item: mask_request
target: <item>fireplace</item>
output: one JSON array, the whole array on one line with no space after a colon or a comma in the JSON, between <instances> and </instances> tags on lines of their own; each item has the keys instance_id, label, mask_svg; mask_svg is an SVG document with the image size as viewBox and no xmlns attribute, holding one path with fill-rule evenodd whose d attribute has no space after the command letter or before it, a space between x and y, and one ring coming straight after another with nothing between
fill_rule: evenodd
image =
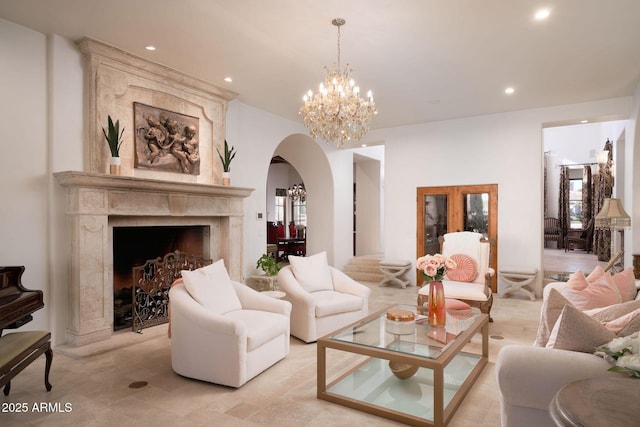
<instances>
[{"instance_id":1,"label":"fireplace","mask_svg":"<svg viewBox=\"0 0 640 427\"><path fill-rule=\"evenodd\" d=\"M113 295L114 311L113 330L130 329L137 331L146 326L146 317L134 327L134 313L149 312L155 322L147 322L152 325L162 323L166 316L166 293L171 283L158 284L154 288L156 295L152 298L140 298L136 303L134 289L139 279L134 277L133 271L134 267L141 267L151 260L162 260L166 255L178 253L185 254L185 258L203 259L204 249L209 243L210 227L195 225L190 226L173 226L113 227ZM152 263L149 268L156 268L157 263ZM170 282L172 277L166 277L165 282Z\"/></svg>"},{"instance_id":2,"label":"fireplace","mask_svg":"<svg viewBox=\"0 0 640 427\"><path fill-rule=\"evenodd\" d=\"M73 347L76 353L84 352L88 346L106 348L129 333L118 333L114 340L114 285L121 287L121 267L117 266L120 254L114 255L113 244L118 245L120 228L179 228L202 231L203 237L187 249L200 251L203 258L214 260L223 259L232 279L242 281L244 198L249 197L253 189L220 185L223 166L217 160L216 150L224 147L227 103L236 97L235 93L92 39L84 38L76 43L84 59L84 133L82 171L54 172L60 199L64 199L65 229L56 228L61 248L58 259L66 264L60 280L67 283L66 296L68 307L64 339L55 338L67 348ZM196 175L172 171L160 171L141 168L136 164L134 106L136 102L198 119L198 137L200 160L200 173ZM115 117L126 130L120 154L122 176L109 175L109 155L102 132L109 116ZM172 247L166 247L157 253L139 249L128 255L131 261L145 261L171 251ZM62 336L62 325L56 324L56 337ZM172 246L165 241L151 246Z\"/></svg>"},{"instance_id":3,"label":"fireplace","mask_svg":"<svg viewBox=\"0 0 640 427\"><path fill-rule=\"evenodd\" d=\"M154 241L153 246L162 246L161 252L177 245L186 250L201 251L202 257L214 260L223 258L232 279L242 282L243 266L242 238L244 209L243 200L251 194L252 189L226 186L183 183L82 172L61 172L55 174L56 180L65 189L68 244L68 257L70 264L69 289L69 311L66 332L67 345L78 346L109 340L113 334L114 304L114 283L122 283L119 266L116 273L115 263L121 255L114 256L114 243L121 241L120 230L126 230L133 234L133 239L156 239L145 235L145 231L172 230L166 240ZM159 257L148 248L140 250L140 257ZM122 257L138 260L137 250Z\"/></svg>"}]
</instances>

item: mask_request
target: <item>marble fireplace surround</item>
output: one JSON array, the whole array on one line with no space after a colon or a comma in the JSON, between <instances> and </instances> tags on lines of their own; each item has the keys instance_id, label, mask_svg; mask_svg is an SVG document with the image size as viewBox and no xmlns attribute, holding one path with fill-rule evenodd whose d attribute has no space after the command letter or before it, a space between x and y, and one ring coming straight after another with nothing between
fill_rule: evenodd
<instances>
[{"instance_id":1,"label":"marble fireplace surround","mask_svg":"<svg viewBox=\"0 0 640 427\"><path fill-rule=\"evenodd\" d=\"M203 255L212 259L224 259L230 275L235 280L241 281L243 252L243 201L254 190L247 188L185 183L83 172L69 171L54 174L57 182L64 189L69 258L69 281L68 285L69 305L65 347L76 347L109 340L113 337L113 227L124 226L201 225L208 226L210 238Z\"/></svg>"}]
</instances>

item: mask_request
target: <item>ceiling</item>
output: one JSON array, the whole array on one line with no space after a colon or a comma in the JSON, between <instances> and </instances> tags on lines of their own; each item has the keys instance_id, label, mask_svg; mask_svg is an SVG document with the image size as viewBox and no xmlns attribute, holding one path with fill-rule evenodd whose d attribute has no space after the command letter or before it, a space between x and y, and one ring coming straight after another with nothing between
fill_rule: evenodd
<instances>
[{"instance_id":1,"label":"ceiling","mask_svg":"<svg viewBox=\"0 0 640 427\"><path fill-rule=\"evenodd\" d=\"M324 76L323 66L331 66L337 57L337 31L330 21L338 16L347 20L341 31L341 64L351 63L354 77L363 94L372 89L379 112L371 127L382 128L461 117L630 96L640 79L640 0L507 0L178 0L0 0L0 17L46 34L55 34L74 40L87 36L234 91L242 102L301 123L298 113L304 92L316 88ZM550 7L551 15L546 21L534 21L533 14L542 6ZM507 86L515 87L515 93L507 96L504 91ZM144 50L149 43L158 47L155 52ZM234 79L231 84L222 80L229 75Z\"/></svg>"}]
</instances>

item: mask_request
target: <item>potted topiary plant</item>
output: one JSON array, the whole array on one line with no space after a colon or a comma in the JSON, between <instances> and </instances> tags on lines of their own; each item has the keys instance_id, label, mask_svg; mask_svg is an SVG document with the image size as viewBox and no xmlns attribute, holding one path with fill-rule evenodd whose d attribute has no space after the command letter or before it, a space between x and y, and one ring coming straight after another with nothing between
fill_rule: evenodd
<instances>
[{"instance_id":1,"label":"potted topiary plant","mask_svg":"<svg viewBox=\"0 0 640 427\"><path fill-rule=\"evenodd\" d=\"M216 149L223 166L223 170L222 181L223 185L230 185L230 163L234 158L236 154L235 148L232 146L230 150L228 144L225 138L224 143L224 157L217 147Z\"/></svg>"},{"instance_id":2,"label":"potted topiary plant","mask_svg":"<svg viewBox=\"0 0 640 427\"><path fill-rule=\"evenodd\" d=\"M120 170L120 162L119 152L123 141L122 138L125 127L120 132L119 119L114 123L110 115L108 117L108 133L103 126L102 131L110 150L111 155L110 166L110 174L119 174Z\"/></svg>"}]
</instances>

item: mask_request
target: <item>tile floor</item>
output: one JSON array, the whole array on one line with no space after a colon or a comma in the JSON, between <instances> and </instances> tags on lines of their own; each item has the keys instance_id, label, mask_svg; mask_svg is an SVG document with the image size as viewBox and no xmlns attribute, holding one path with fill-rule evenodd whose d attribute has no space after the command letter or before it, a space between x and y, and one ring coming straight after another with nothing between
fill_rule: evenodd
<instances>
[{"instance_id":1,"label":"tile floor","mask_svg":"<svg viewBox=\"0 0 640 427\"><path fill-rule=\"evenodd\" d=\"M316 345L303 343L292 337L290 355L239 389L233 389L180 377L171 370L169 338L162 334L150 339L119 349L88 357L74 359L54 351L50 380L54 388L47 394L43 384L44 356L12 380L12 390L8 397L2 396L0 419L1 426L112 426L117 425L162 426L347 426L360 425L383 426L400 424L338 405L316 399ZM525 296L496 297L492 313L494 320L490 325L490 362L455 415L449 426L500 426L499 398L495 378L494 362L501 347L508 344L530 345L535 338L541 301L532 302ZM379 287L369 282L372 293L369 310L376 311L396 302L415 304L417 292L416 288ZM48 411L38 412L33 410L33 403L39 405L44 402L53 402ZM27 413L6 412L17 405L8 404L27 404ZM149 384L141 388L130 388L131 383L144 380ZM65 412L65 404L70 404L70 411Z\"/></svg>"}]
</instances>

